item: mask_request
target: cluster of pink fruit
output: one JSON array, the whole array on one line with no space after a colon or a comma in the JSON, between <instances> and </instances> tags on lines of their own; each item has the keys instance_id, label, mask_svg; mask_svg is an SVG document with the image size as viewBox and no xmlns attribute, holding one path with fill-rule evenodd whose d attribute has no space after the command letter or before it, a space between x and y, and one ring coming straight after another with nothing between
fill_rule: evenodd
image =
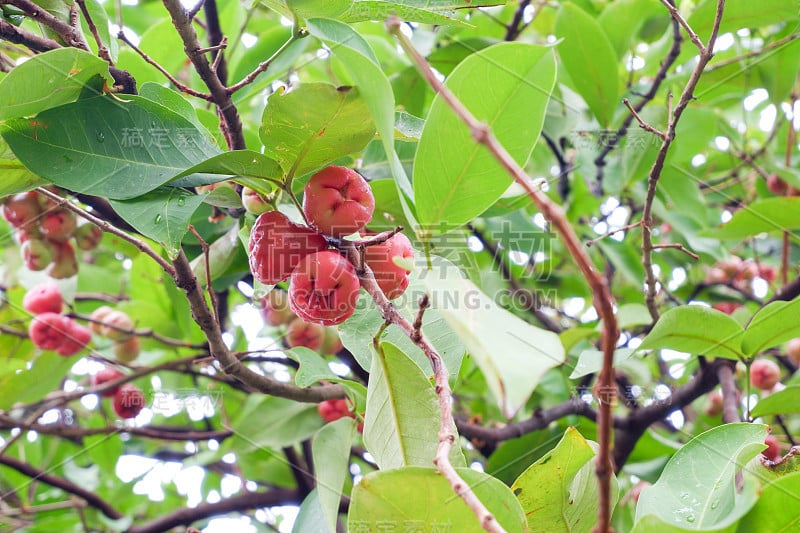
<instances>
[{"instance_id":1,"label":"cluster of pink fruit","mask_svg":"<svg viewBox=\"0 0 800 533\"><path fill-rule=\"evenodd\" d=\"M775 279L776 274L775 269L771 266L743 260L734 255L731 259L725 261L721 261L712 266L708 272L705 279L705 283L710 284L730 284L740 290L749 291L752 282L756 277L761 278L769 283Z\"/></svg>"},{"instance_id":2,"label":"cluster of pink fruit","mask_svg":"<svg viewBox=\"0 0 800 533\"><path fill-rule=\"evenodd\" d=\"M354 313L360 286L355 268L339 250L333 248L329 243L353 234L364 232L365 225L371 221L374 209L374 198L368 184L358 173L346 167L330 166L312 176L305 188L302 208L305 217L311 227L295 224L279 211L268 211L259 216L251 232L248 248L250 253L250 264L254 277L261 283L273 285L283 281L291 276L288 293L289 308L304 321L328 326L342 323ZM413 250L407 237L399 233L381 243L366 247L365 262L372 269L380 289L391 299L399 297L408 286L410 271L404 266L413 258Z\"/></svg>"},{"instance_id":3,"label":"cluster of pink fruit","mask_svg":"<svg viewBox=\"0 0 800 533\"><path fill-rule=\"evenodd\" d=\"M356 419L355 413L351 410L347 400L343 399L336 399L332 400L326 400L318 404L318 412L321 418L327 423L346 417ZM363 422L359 420L357 427L359 433L363 432Z\"/></svg>"},{"instance_id":4,"label":"cluster of pink fruit","mask_svg":"<svg viewBox=\"0 0 800 533\"><path fill-rule=\"evenodd\" d=\"M77 354L87 346L91 340L91 330L79 324L72 318L61 314L63 307L63 298L59 286L53 283L46 283L35 287L26 293L23 299L23 307L35 315L29 325L29 337L36 347L45 350L52 350L62 356L71 356Z\"/></svg>"},{"instance_id":5,"label":"cluster of pink fruit","mask_svg":"<svg viewBox=\"0 0 800 533\"><path fill-rule=\"evenodd\" d=\"M16 230L15 235L21 247L22 258L27 268L36 271L46 270L48 275L56 279L70 278L78 273L78 263L75 250L70 240L74 238L76 248L87 251L97 248L103 234L100 229L89 223L78 225L75 215L48 197L31 191L6 197L3 201L0 210L4 219Z\"/></svg>"}]
</instances>

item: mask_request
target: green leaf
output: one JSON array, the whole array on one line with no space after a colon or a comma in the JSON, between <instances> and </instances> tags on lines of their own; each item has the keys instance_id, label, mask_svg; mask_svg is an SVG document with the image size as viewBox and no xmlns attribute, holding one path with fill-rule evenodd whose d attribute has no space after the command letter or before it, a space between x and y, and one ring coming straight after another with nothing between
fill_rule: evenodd
<instances>
[{"instance_id":1,"label":"green leaf","mask_svg":"<svg viewBox=\"0 0 800 533\"><path fill-rule=\"evenodd\" d=\"M754 418L773 415L796 413L800 413L800 385L791 385L779 391L771 393L767 396L760 398L755 406L750 411L750 416Z\"/></svg>"},{"instance_id":2,"label":"green leaf","mask_svg":"<svg viewBox=\"0 0 800 533\"><path fill-rule=\"evenodd\" d=\"M0 197L30 190L34 188L47 183L30 172L18 161L14 159L0 159L0 174L2 174L2 179L0 182Z\"/></svg>"},{"instance_id":3,"label":"green leaf","mask_svg":"<svg viewBox=\"0 0 800 533\"><path fill-rule=\"evenodd\" d=\"M617 58L614 48L597 20L570 1L562 5L556 20L555 34L563 40L558 46L559 56L564 67L568 72L577 92L582 96L602 127L608 126L619 103L619 92L617 70Z\"/></svg>"},{"instance_id":4,"label":"green leaf","mask_svg":"<svg viewBox=\"0 0 800 533\"><path fill-rule=\"evenodd\" d=\"M425 532L443 528L447 531L462 533L478 533L484 531L475 515L455 493L445 478L433 468L407 467L398 469L368 473L353 489L348 521L348 531L378 531L387 524L411 525ZM511 491L500 481L486 474L465 468L458 468L459 474L508 533L516 533L526 531L524 514Z\"/></svg>"},{"instance_id":5,"label":"green leaf","mask_svg":"<svg viewBox=\"0 0 800 533\"><path fill-rule=\"evenodd\" d=\"M766 486L755 504L739 523L737 531L741 533L770 533L796 531L800 525L800 516L796 511L797 503L800 499L800 473L794 473L778 479Z\"/></svg>"},{"instance_id":6,"label":"green leaf","mask_svg":"<svg viewBox=\"0 0 800 533\"><path fill-rule=\"evenodd\" d=\"M48 351L43 353L33 360L30 369L17 373L9 373L0 375L0 389L3 393L0 397L0 409L7 410L17 402L28 403L40 400L47 394L58 389L61 381L74 363L76 359L59 356L53 352Z\"/></svg>"},{"instance_id":7,"label":"green leaf","mask_svg":"<svg viewBox=\"0 0 800 533\"><path fill-rule=\"evenodd\" d=\"M139 87L139 95L161 105L182 116L196 126L198 131L207 132L198 119L195 109L192 105L186 98L176 91L154 82L146 82Z\"/></svg>"},{"instance_id":8,"label":"green leaf","mask_svg":"<svg viewBox=\"0 0 800 533\"><path fill-rule=\"evenodd\" d=\"M568 379L577 379L589 374L598 372L602 369L603 359L603 352L599 350L591 349L584 350L580 353L578 361ZM614 356L614 366L617 367L632 356L636 352L628 348L622 348L615 351Z\"/></svg>"},{"instance_id":9,"label":"green leaf","mask_svg":"<svg viewBox=\"0 0 800 533\"><path fill-rule=\"evenodd\" d=\"M556 447L528 468L514 483L511 488L522 506L527 518L529 529L537 531L567 531L575 533L592 531L597 513L599 488L592 459L597 455L594 449L575 428L569 427ZM618 490L615 477L612 477L612 503L616 502Z\"/></svg>"},{"instance_id":10,"label":"green leaf","mask_svg":"<svg viewBox=\"0 0 800 533\"><path fill-rule=\"evenodd\" d=\"M787 231L800 228L800 197L774 197L753 202L735 212L731 220L719 228L703 232L704 235L722 239L741 240L764 232Z\"/></svg>"},{"instance_id":11,"label":"green leaf","mask_svg":"<svg viewBox=\"0 0 800 533\"><path fill-rule=\"evenodd\" d=\"M299 17L303 19L311 17L324 17L335 18L348 10L353 3L353 0L284 0L287 7Z\"/></svg>"},{"instance_id":12,"label":"green leaf","mask_svg":"<svg viewBox=\"0 0 800 533\"><path fill-rule=\"evenodd\" d=\"M426 271L423 280L427 287L433 308L439 311L451 327L461 339L479 367L503 414L510 419L524 405L544 374L550 369L563 363L566 354L559 338L555 333L535 327L500 307L469 280L465 278L454 265L439 258L432 258L436 259L433 270Z\"/></svg>"},{"instance_id":13,"label":"green leaf","mask_svg":"<svg viewBox=\"0 0 800 533\"><path fill-rule=\"evenodd\" d=\"M501 43L476 52L457 66L446 81L446 85L478 119L490 125L498 140L518 163L524 166L531 154L542 128L548 100L555 80L556 66L551 48L520 43ZM506 190L513 179L484 146L476 143L467 127L453 112L440 95L434 99L420 139L414 163L414 193L419 223L432 231L452 229L469 221L491 206Z\"/></svg>"},{"instance_id":14,"label":"green leaf","mask_svg":"<svg viewBox=\"0 0 800 533\"><path fill-rule=\"evenodd\" d=\"M121 200L139 196L160 186L187 168L220 153L191 122L170 110L144 98L127 95L125 103L106 97L86 99L42 112L33 120L15 119L8 121L0 132L21 162L34 173L72 191Z\"/></svg>"},{"instance_id":15,"label":"green leaf","mask_svg":"<svg viewBox=\"0 0 800 533\"><path fill-rule=\"evenodd\" d=\"M340 59L357 85L359 92L363 98L378 131L403 203L404 211L409 222L416 221L407 203L413 199L412 188L404 169L394 149L393 138L395 106L394 95L391 84L381 68L374 53L365 39L346 24L334 20L318 19L308 19L307 24L308 31L327 45L335 56Z\"/></svg>"},{"instance_id":16,"label":"green leaf","mask_svg":"<svg viewBox=\"0 0 800 533\"><path fill-rule=\"evenodd\" d=\"M664 313L639 347L639 350L667 348L688 353L736 360L744 357L741 347L743 328L736 320L722 312L704 306L690 305L673 308Z\"/></svg>"},{"instance_id":17,"label":"green leaf","mask_svg":"<svg viewBox=\"0 0 800 533\"><path fill-rule=\"evenodd\" d=\"M438 11L405 5L401 2L382 0L357 0L347 13L340 17L343 21L352 23L370 20L384 20L392 15L396 15L404 21L438 25L465 24L460 20L452 18L452 13Z\"/></svg>"},{"instance_id":18,"label":"green leaf","mask_svg":"<svg viewBox=\"0 0 800 533\"><path fill-rule=\"evenodd\" d=\"M110 80L107 63L88 52L72 47L64 47L39 54L16 67L0 81L0 102L4 102L0 109L0 121L12 118L31 116L48 109L75 101L93 78L98 77L99 85L102 86L102 79Z\"/></svg>"},{"instance_id":19,"label":"green leaf","mask_svg":"<svg viewBox=\"0 0 800 533\"><path fill-rule=\"evenodd\" d=\"M793 0L767 0L763 2L754 2L747 0L728 0L725 4L721 24L719 30L719 35L729 32L735 32L742 28L758 28L764 26L798 20L797 3ZM710 35L718 2L714 0L705 0L692 12L687 21L689 25L705 44Z\"/></svg>"},{"instance_id":20,"label":"green leaf","mask_svg":"<svg viewBox=\"0 0 800 533\"><path fill-rule=\"evenodd\" d=\"M406 466L427 466L432 464L438 447L438 434L440 427L440 412L437 397L432 385L420 368L394 344L384 342L380 345L382 353L373 355L367 392L367 407L365 415L364 442L380 469L384 470ZM465 460L459 446L454 446L449 458L455 466L465 466Z\"/></svg>"},{"instance_id":21,"label":"green leaf","mask_svg":"<svg viewBox=\"0 0 800 533\"><path fill-rule=\"evenodd\" d=\"M742 340L742 348L745 354L753 355L791 339L800 336L800 298L790 301L775 301L763 307L753 316L744 333Z\"/></svg>"},{"instance_id":22,"label":"green leaf","mask_svg":"<svg viewBox=\"0 0 800 533\"><path fill-rule=\"evenodd\" d=\"M316 352L306 347L296 347L285 352L287 356L296 361L301 365L295 374L295 384L300 387L308 387L321 380L326 379L338 379L338 376L331 371L326 360Z\"/></svg>"},{"instance_id":23,"label":"green leaf","mask_svg":"<svg viewBox=\"0 0 800 533\"><path fill-rule=\"evenodd\" d=\"M258 152L250 150L225 151L191 167L178 174L174 180L169 183L170 186L183 187L202 185L223 181L219 176L252 178L265 181L260 187L274 189L274 182L279 182L283 174L283 170L276 161Z\"/></svg>"},{"instance_id":24,"label":"green leaf","mask_svg":"<svg viewBox=\"0 0 800 533\"><path fill-rule=\"evenodd\" d=\"M276 160L290 177L301 176L341 157L362 150L375 135L375 127L369 117L369 110L356 87L338 87L322 83L307 83L286 92L278 91L270 95L263 115L259 133L267 154Z\"/></svg>"},{"instance_id":25,"label":"green leaf","mask_svg":"<svg viewBox=\"0 0 800 533\"><path fill-rule=\"evenodd\" d=\"M208 248L208 268L213 282L226 272L236 260L237 256L236 252L241 246L238 233L239 229L238 225L232 224L227 232L214 241ZM207 285L207 270L205 254L199 254L190 264L200 286ZM203 202L203 196L187 195L189 196L178 196L178 203L181 198L188 198L198 205ZM175 216L169 207L165 205L165 219L168 212ZM139 201L137 200L125 202L126 204ZM188 213L190 219L193 213ZM172 197L172 191L168 192ZM198 198L200 202L193 200ZM188 228L188 219L186 223Z\"/></svg>"},{"instance_id":26,"label":"green leaf","mask_svg":"<svg viewBox=\"0 0 800 533\"><path fill-rule=\"evenodd\" d=\"M237 447L242 451L250 451L265 448L278 449L299 443L309 438L323 426L323 422L319 416L316 405L296 402L287 399L270 396L255 396L249 396L247 405L240 410L238 418L232 422L231 427L237 440L241 439L241 444Z\"/></svg>"},{"instance_id":27,"label":"green leaf","mask_svg":"<svg viewBox=\"0 0 800 533\"><path fill-rule=\"evenodd\" d=\"M324 531L326 526L326 517L321 506L320 497L317 489L315 487L306 497L303 501L299 509L298 514L292 529L292 533L305 533L311 531Z\"/></svg>"},{"instance_id":28,"label":"green leaf","mask_svg":"<svg viewBox=\"0 0 800 533\"><path fill-rule=\"evenodd\" d=\"M325 531L335 533L342 490L345 480L349 475L349 465L350 449L356 435L356 422L347 416L336 421L327 424L317 432L312 441L312 453L316 479L318 496L325 520Z\"/></svg>"},{"instance_id":29,"label":"green leaf","mask_svg":"<svg viewBox=\"0 0 800 533\"><path fill-rule=\"evenodd\" d=\"M664 13L664 7L649 0L618 0L606 5L597 20L617 54L618 58L622 58L631 48L631 42L645 23L646 19L652 16Z\"/></svg>"},{"instance_id":30,"label":"green leaf","mask_svg":"<svg viewBox=\"0 0 800 533\"><path fill-rule=\"evenodd\" d=\"M734 423L716 427L697 436L682 447L671 457L658 481L653 485L644 489L639 498L636 514L636 531L658 531L638 523L649 515L680 530L720 531L733 524L747 512L757 499L756 483L746 483L742 491L737 493L735 477L737 472L764 449L764 440L767 435L767 426L745 423Z\"/></svg>"},{"instance_id":31,"label":"green leaf","mask_svg":"<svg viewBox=\"0 0 800 533\"><path fill-rule=\"evenodd\" d=\"M188 230L188 224L194 212L203 202L203 197L178 188L162 188L131 200L119 201L111 200L111 204L120 216L128 222L138 231L144 235L162 244L169 255L173 258L179 253L181 240Z\"/></svg>"}]
</instances>

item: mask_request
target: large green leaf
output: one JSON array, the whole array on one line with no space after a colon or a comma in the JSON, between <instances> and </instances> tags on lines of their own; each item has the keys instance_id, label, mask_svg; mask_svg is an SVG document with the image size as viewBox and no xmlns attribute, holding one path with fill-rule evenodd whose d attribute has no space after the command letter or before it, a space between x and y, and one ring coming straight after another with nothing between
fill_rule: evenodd
<instances>
[{"instance_id":1,"label":"large green leaf","mask_svg":"<svg viewBox=\"0 0 800 533\"><path fill-rule=\"evenodd\" d=\"M103 79L110 79L107 63L88 52L72 47L65 47L37 55L16 67L0 81L0 121L12 118L32 116L42 111L68 103L76 100L89 82L97 76L98 88L102 87Z\"/></svg>"},{"instance_id":2,"label":"large green leaf","mask_svg":"<svg viewBox=\"0 0 800 533\"><path fill-rule=\"evenodd\" d=\"M531 531L566 532L577 533L591 531L594 525L598 506L599 488L593 460L596 454L595 450L575 428L569 427L555 448L546 454L523 472L510 488L520 502L528 520L528 526ZM616 477L612 477L612 504L616 503L618 486L617 488Z\"/></svg>"},{"instance_id":3,"label":"large green leaf","mask_svg":"<svg viewBox=\"0 0 800 533\"><path fill-rule=\"evenodd\" d=\"M647 0L618 0L606 5L597 20L620 59L629 51L633 37L637 34L648 18L659 13L665 13L663 6L658 3Z\"/></svg>"},{"instance_id":4,"label":"large green leaf","mask_svg":"<svg viewBox=\"0 0 800 533\"><path fill-rule=\"evenodd\" d=\"M730 221L719 228L702 233L705 235L721 239L739 240L765 232L788 231L800 228L800 197L774 197L753 202L736 211Z\"/></svg>"},{"instance_id":5,"label":"large green leaf","mask_svg":"<svg viewBox=\"0 0 800 533\"><path fill-rule=\"evenodd\" d=\"M750 411L750 416L754 418L773 415L796 413L800 413L800 385L791 385L779 391L770 394L759 399L757 404Z\"/></svg>"},{"instance_id":6,"label":"large green leaf","mask_svg":"<svg viewBox=\"0 0 800 533\"><path fill-rule=\"evenodd\" d=\"M569 74L576 90L583 98L602 127L608 126L620 102L618 100L619 92L617 70L617 58L614 48L597 20L570 1L562 5L556 20L556 35L563 40L558 47L559 56L564 67Z\"/></svg>"},{"instance_id":7,"label":"large green leaf","mask_svg":"<svg viewBox=\"0 0 800 533\"><path fill-rule=\"evenodd\" d=\"M521 43L502 43L478 51L459 64L447 79L446 85L478 119L490 124L498 140L519 164L524 165L528 160L541 131L548 101L555 79L555 60L551 48ZM452 229L469 221L491 206L508 188L513 179L488 150L474 140L468 128L454 113L440 95L434 99L420 139L414 163L414 193L420 225L433 231Z\"/></svg>"},{"instance_id":8,"label":"large green leaf","mask_svg":"<svg viewBox=\"0 0 800 533\"><path fill-rule=\"evenodd\" d=\"M230 424L236 440L235 444L240 451L250 451L265 448L277 449L297 444L311 437L324 425L318 413L316 405L298 402L273 396L251 395L244 406L239 410L237 418Z\"/></svg>"},{"instance_id":9,"label":"large green leaf","mask_svg":"<svg viewBox=\"0 0 800 533\"><path fill-rule=\"evenodd\" d=\"M196 210L203 202L203 195L196 195L182 189L174 188L162 188L130 200L120 201L111 201L112 206L121 216L142 234L162 244L170 256L174 258L179 253L181 240L188 230L189 221Z\"/></svg>"},{"instance_id":10,"label":"large green leaf","mask_svg":"<svg viewBox=\"0 0 800 533\"><path fill-rule=\"evenodd\" d=\"M800 516L797 512L797 503L800 499L800 473L794 473L779 478L765 487L757 502L741 520L736 531L740 533L772 533L796 531L800 528Z\"/></svg>"},{"instance_id":11,"label":"large green leaf","mask_svg":"<svg viewBox=\"0 0 800 533\"><path fill-rule=\"evenodd\" d=\"M373 355L367 394L367 408L365 416L364 443L380 468L384 470L406 466L428 466L432 464L438 447L438 434L440 427L440 412L437 397L433 387L419 366L393 344L384 342L380 344L381 353ZM454 466L465 466L465 460L459 446L454 446L449 457Z\"/></svg>"},{"instance_id":12,"label":"large green leaf","mask_svg":"<svg viewBox=\"0 0 800 533\"><path fill-rule=\"evenodd\" d=\"M724 6L723 16L719 31L719 35L729 32L735 32L742 28L754 28L798 20L797 2L793 0L764 0L760 2L753 2L749 0L727 0ZM688 19L688 23L693 30L701 39L705 43L709 37L713 24L718 3L717 0L704 0L692 13Z\"/></svg>"},{"instance_id":13,"label":"large green leaf","mask_svg":"<svg viewBox=\"0 0 800 533\"><path fill-rule=\"evenodd\" d=\"M695 437L673 455L656 483L644 489L640 495L636 512L636 532L661 531L652 527L662 522L678 530L722 531L733 524L749 510L757 499L757 483L747 482L741 492L737 491L735 477L737 472L765 448L764 441L768 429L763 425L744 423L736 423L718 426ZM643 521L649 516L648 525Z\"/></svg>"},{"instance_id":14,"label":"large green leaf","mask_svg":"<svg viewBox=\"0 0 800 533\"><path fill-rule=\"evenodd\" d=\"M356 435L356 422L347 416L326 425L317 432L312 441L312 453L319 501L325 520L326 532L335 533L341 495L345 480L349 473L349 467L350 448Z\"/></svg>"},{"instance_id":15,"label":"large green leaf","mask_svg":"<svg viewBox=\"0 0 800 533\"><path fill-rule=\"evenodd\" d=\"M743 328L737 321L728 315L717 310L702 306L689 305L673 308L663 314L639 347L640 350L667 348L692 354L731 359L743 358L741 343Z\"/></svg>"},{"instance_id":16,"label":"large green leaf","mask_svg":"<svg viewBox=\"0 0 800 533\"><path fill-rule=\"evenodd\" d=\"M126 102L121 102L110 97L101 97L82 100L44 111L34 119L13 119L8 121L0 132L20 161L34 173L69 190L115 199L128 199L144 194L167 182L186 169L219 153L218 149L189 121L168 109L145 98L126 95Z\"/></svg>"},{"instance_id":17,"label":"large green leaf","mask_svg":"<svg viewBox=\"0 0 800 533\"><path fill-rule=\"evenodd\" d=\"M290 176L300 176L317 169L338 158L362 150L375 135L375 126L369 118L369 110L355 87L338 87L322 83L310 83L301 85L287 92L277 91L270 96L264 111L259 132L267 154L274 158Z\"/></svg>"},{"instance_id":18,"label":"large green leaf","mask_svg":"<svg viewBox=\"0 0 800 533\"><path fill-rule=\"evenodd\" d=\"M280 182L283 172L279 164L274 160L258 152L250 150L237 150L224 152L191 167L178 174L174 180L169 182L170 186L182 187L202 185L217 182L222 180L221 176L251 178L261 181L259 189L274 189L274 182Z\"/></svg>"},{"instance_id":19,"label":"large green leaf","mask_svg":"<svg viewBox=\"0 0 800 533\"><path fill-rule=\"evenodd\" d=\"M772 302L758 311L749 323L742 339L742 349L748 355L753 355L791 339L800 336L800 298L789 302L783 301Z\"/></svg>"},{"instance_id":20,"label":"large green leaf","mask_svg":"<svg viewBox=\"0 0 800 533\"><path fill-rule=\"evenodd\" d=\"M508 311L499 307L496 302L460 273L457 267L440 258L435 258L432 270L426 271L423 281L427 285L432 308L438 310L463 342L480 369L503 414L510 418L524 405L546 371L563 363L565 352L558 335L527 323Z\"/></svg>"},{"instance_id":21,"label":"large green leaf","mask_svg":"<svg viewBox=\"0 0 800 533\"><path fill-rule=\"evenodd\" d=\"M2 174L2 179L0 182L0 197L6 196L14 193L28 191L47 182L39 178L28 170L18 161L14 159L0 159L0 174Z\"/></svg>"},{"instance_id":22,"label":"large green leaf","mask_svg":"<svg viewBox=\"0 0 800 533\"><path fill-rule=\"evenodd\" d=\"M462 533L478 533L484 531L475 515L455 493L445 478L433 468L408 467L386 471L378 471L367 474L353 489L348 521L348 531L379 531L388 524L407 525L414 527L416 531L433 531L438 530ZM507 533L526 532L524 513L508 487L498 480L486 474L462 467L458 472Z\"/></svg>"},{"instance_id":23,"label":"large green leaf","mask_svg":"<svg viewBox=\"0 0 800 533\"><path fill-rule=\"evenodd\" d=\"M408 204L413 197L412 188L404 169L394 149L394 131L395 101L391 84L381 68L375 55L366 40L348 25L337 21L317 18L307 20L307 26L310 33L325 43L342 62L357 85L359 92L363 98L378 131L403 203L406 218L411 222L415 220Z\"/></svg>"}]
</instances>

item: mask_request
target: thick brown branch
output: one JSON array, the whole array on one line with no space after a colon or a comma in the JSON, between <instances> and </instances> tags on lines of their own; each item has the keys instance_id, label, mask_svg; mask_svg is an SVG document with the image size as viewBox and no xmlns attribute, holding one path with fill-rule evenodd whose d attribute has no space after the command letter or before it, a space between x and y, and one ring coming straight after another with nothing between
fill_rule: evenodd
<instances>
[{"instance_id":1,"label":"thick brown branch","mask_svg":"<svg viewBox=\"0 0 800 533\"><path fill-rule=\"evenodd\" d=\"M45 25L61 36L68 45L85 50L89 51L89 48L79 30L67 23L59 19L47 11L30 0L8 0L10 4L16 6L33 19Z\"/></svg>"}]
</instances>

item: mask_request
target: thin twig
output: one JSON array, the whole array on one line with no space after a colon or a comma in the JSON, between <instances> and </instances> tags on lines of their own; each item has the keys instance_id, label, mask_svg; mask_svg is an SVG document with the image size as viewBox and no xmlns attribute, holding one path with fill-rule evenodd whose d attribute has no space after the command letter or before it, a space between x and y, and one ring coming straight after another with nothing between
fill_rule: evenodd
<instances>
[{"instance_id":1,"label":"thin twig","mask_svg":"<svg viewBox=\"0 0 800 533\"><path fill-rule=\"evenodd\" d=\"M699 260L699 256L693 252L687 249L683 244L677 243L668 243L666 244L654 244L652 247L653 250L662 249L676 249L684 253L689 256L695 260Z\"/></svg>"},{"instance_id":2,"label":"thin twig","mask_svg":"<svg viewBox=\"0 0 800 533\"><path fill-rule=\"evenodd\" d=\"M672 17L677 22L683 27L690 39L696 46L702 54L706 53L706 48L695 32L692 29L685 20L676 6L668 0L660 0L663 5L669 10ZM712 31L712 37L709 41L709 47L713 47L713 40L715 39L716 31Z\"/></svg>"},{"instance_id":3,"label":"thin twig","mask_svg":"<svg viewBox=\"0 0 800 533\"><path fill-rule=\"evenodd\" d=\"M532 185L525 171L496 139L487 125L477 120L471 113L436 76L426 61L415 49L409 39L402 34L398 17L391 17L387 22L387 27L410 57L423 76L469 129L475 141L485 145L495 158L524 190L537 207L558 232L565 246L592 290L594 305L603 324L602 342L603 364L597 385L604 390L614 390L613 356L619 334L614 311L613 299L605 278L598 272L575 233L562 208L554 203L544 194ZM600 501L597 531L608 532L611 515L611 493L610 482L613 469L610 452L612 401L601 403L598 420L598 431L599 451L596 467L600 488ZM470 506L476 514L485 507L476 497L476 507ZM495 526L495 522L481 523L485 528Z\"/></svg>"},{"instance_id":4,"label":"thin twig","mask_svg":"<svg viewBox=\"0 0 800 533\"><path fill-rule=\"evenodd\" d=\"M92 34L98 47L98 56L113 66L115 64L112 60L108 49L100 37L98 29L93 20L87 8L84 0L76 0L76 1Z\"/></svg>"},{"instance_id":5,"label":"thin twig","mask_svg":"<svg viewBox=\"0 0 800 533\"><path fill-rule=\"evenodd\" d=\"M180 91L207 101L213 101L212 95L198 91L197 91L182 83L157 62L139 48L131 41L128 39L123 30L120 30L116 36L125 43L149 64L155 67L160 72Z\"/></svg>"},{"instance_id":6,"label":"thin twig","mask_svg":"<svg viewBox=\"0 0 800 533\"><path fill-rule=\"evenodd\" d=\"M259 64L254 70L245 76L242 80L227 87L226 90L228 94L232 94L253 82L261 73L265 72L274 61L292 44L297 40L308 35L298 28L294 28L290 37L274 54L264 61Z\"/></svg>"},{"instance_id":7,"label":"thin twig","mask_svg":"<svg viewBox=\"0 0 800 533\"><path fill-rule=\"evenodd\" d=\"M220 319L217 299L216 294L213 290L211 284L211 271L209 245L197 231L194 226L190 224L189 227L190 232L197 238L202 250L204 261L206 283L206 287L211 303L213 313L217 322L220 323Z\"/></svg>"},{"instance_id":8,"label":"thin twig","mask_svg":"<svg viewBox=\"0 0 800 533\"><path fill-rule=\"evenodd\" d=\"M89 51L89 47L78 30L50 13L30 0L8 0L8 3L15 6L24 11L26 15L48 27L61 36L68 45L74 47Z\"/></svg>"},{"instance_id":9,"label":"thin twig","mask_svg":"<svg viewBox=\"0 0 800 533\"><path fill-rule=\"evenodd\" d=\"M639 124L641 128L657 136L662 139L662 141L666 139L665 134L660 131L643 120L640 116L627 98L623 98L623 103L630 111L632 115Z\"/></svg>"}]
</instances>

